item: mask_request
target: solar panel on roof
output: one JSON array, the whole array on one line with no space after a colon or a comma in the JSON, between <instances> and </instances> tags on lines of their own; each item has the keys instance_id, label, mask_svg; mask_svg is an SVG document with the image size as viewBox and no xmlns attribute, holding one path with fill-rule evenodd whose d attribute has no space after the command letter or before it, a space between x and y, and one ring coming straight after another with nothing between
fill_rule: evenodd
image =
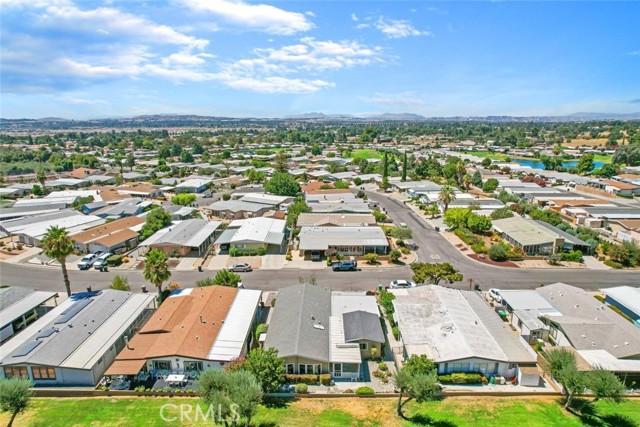
<instances>
[{"instance_id":1,"label":"solar panel on roof","mask_svg":"<svg viewBox=\"0 0 640 427\"><path fill-rule=\"evenodd\" d=\"M54 322L54 324L63 324L67 322L77 314L88 305L91 303L92 299L84 299L75 303L70 307L61 313L61 314Z\"/></svg>"},{"instance_id":2,"label":"solar panel on roof","mask_svg":"<svg viewBox=\"0 0 640 427\"><path fill-rule=\"evenodd\" d=\"M42 330L36 337L37 339L42 338L46 338L50 336L54 333L58 331L56 328L47 328L49 329Z\"/></svg>"},{"instance_id":3,"label":"solar panel on roof","mask_svg":"<svg viewBox=\"0 0 640 427\"><path fill-rule=\"evenodd\" d=\"M14 352L13 357L19 357L28 355L31 352L38 346L43 342L41 341L36 340L28 342L20 347Z\"/></svg>"}]
</instances>

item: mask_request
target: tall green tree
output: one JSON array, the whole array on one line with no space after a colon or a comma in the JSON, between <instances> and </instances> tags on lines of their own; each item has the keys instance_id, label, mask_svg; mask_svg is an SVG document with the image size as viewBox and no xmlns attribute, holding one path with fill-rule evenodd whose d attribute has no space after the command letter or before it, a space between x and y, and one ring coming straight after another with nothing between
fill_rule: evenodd
<instances>
[{"instance_id":1,"label":"tall green tree","mask_svg":"<svg viewBox=\"0 0 640 427\"><path fill-rule=\"evenodd\" d=\"M257 380L261 383L262 389L265 393L272 392L276 392L284 382L285 366L285 362L283 358L279 357L277 349L273 348L265 349L259 347L252 350L247 356L245 365L246 369L253 373Z\"/></svg>"},{"instance_id":2,"label":"tall green tree","mask_svg":"<svg viewBox=\"0 0 640 427\"><path fill-rule=\"evenodd\" d=\"M203 401L207 405L215 409L216 421L220 422L226 426L237 426L244 419L244 425L247 427L251 424L251 420L263 398L263 392L260 384L252 373L243 369L230 371L220 370L207 370L201 373L198 382L198 390Z\"/></svg>"},{"instance_id":3,"label":"tall green tree","mask_svg":"<svg viewBox=\"0 0 640 427\"><path fill-rule=\"evenodd\" d=\"M386 178L388 179L388 152L386 151L384 152L383 165L383 179Z\"/></svg>"},{"instance_id":4,"label":"tall green tree","mask_svg":"<svg viewBox=\"0 0 640 427\"><path fill-rule=\"evenodd\" d=\"M410 265L413 272L413 280L417 283L424 283L428 281L435 285L439 285L443 280L451 284L454 282L463 280L463 275L449 263L425 263L417 262Z\"/></svg>"},{"instance_id":5,"label":"tall green tree","mask_svg":"<svg viewBox=\"0 0 640 427\"><path fill-rule=\"evenodd\" d=\"M168 257L161 249L152 249L147 254L145 260L145 266L143 272L144 279L156 286L159 294L162 292L162 284L172 276L168 266Z\"/></svg>"},{"instance_id":6,"label":"tall green tree","mask_svg":"<svg viewBox=\"0 0 640 427\"><path fill-rule=\"evenodd\" d=\"M195 282L195 287L205 287L217 285L218 286L237 287L241 280L241 276L236 273L230 271L226 269L221 269L216 273L215 277L211 278L202 279Z\"/></svg>"},{"instance_id":7,"label":"tall green tree","mask_svg":"<svg viewBox=\"0 0 640 427\"><path fill-rule=\"evenodd\" d=\"M45 185L46 181L46 175L44 171L43 170L39 170L36 175L36 178L40 185L44 193L46 193L46 189Z\"/></svg>"},{"instance_id":8,"label":"tall green tree","mask_svg":"<svg viewBox=\"0 0 640 427\"><path fill-rule=\"evenodd\" d=\"M287 225L291 227L295 227L298 218L301 213L307 213L311 212L311 208L302 200L299 200L294 203L290 205L287 211Z\"/></svg>"},{"instance_id":9,"label":"tall green tree","mask_svg":"<svg viewBox=\"0 0 640 427\"><path fill-rule=\"evenodd\" d=\"M29 379L21 378L12 378L10 379L0 379L0 410L3 412L9 412L11 415L7 427L12 427L14 421L16 417L27 409L31 401L33 394L31 390L33 384Z\"/></svg>"},{"instance_id":10,"label":"tall green tree","mask_svg":"<svg viewBox=\"0 0 640 427\"><path fill-rule=\"evenodd\" d=\"M111 289L123 291L131 291L130 285L129 285L127 277L119 275L116 275L113 279L109 289Z\"/></svg>"},{"instance_id":11,"label":"tall green tree","mask_svg":"<svg viewBox=\"0 0 640 427\"><path fill-rule=\"evenodd\" d=\"M300 192L300 186L296 180L289 174L284 172L275 172L269 180L264 185L265 190L269 193L284 196L297 196Z\"/></svg>"},{"instance_id":12,"label":"tall green tree","mask_svg":"<svg viewBox=\"0 0 640 427\"><path fill-rule=\"evenodd\" d=\"M131 153L128 153L126 159L126 163L127 167L129 167L131 171L135 165L135 158L133 152L129 152Z\"/></svg>"},{"instance_id":13,"label":"tall green tree","mask_svg":"<svg viewBox=\"0 0 640 427\"><path fill-rule=\"evenodd\" d=\"M284 152L283 151L279 151L276 155L274 159L274 170L277 172L285 173L289 170L287 158Z\"/></svg>"},{"instance_id":14,"label":"tall green tree","mask_svg":"<svg viewBox=\"0 0 640 427\"><path fill-rule=\"evenodd\" d=\"M614 402L619 402L623 400L626 393L626 387L619 378L612 372L600 367L596 367L586 373L586 386L594 395L594 402L603 399L610 400Z\"/></svg>"},{"instance_id":15,"label":"tall green tree","mask_svg":"<svg viewBox=\"0 0 640 427\"><path fill-rule=\"evenodd\" d=\"M559 383L562 385L565 398L565 409L570 407L575 395L583 390L586 384L585 378L582 372L578 371L576 358L575 354L570 350L566 348L558 348L544 352L543 368Z\"/></svg>"},{"instance_id":16,"label":"tall green tree","mask_svg":"<svg viewBox=\"0 0 640 427\"><path fill-rule=\"evenodd\" d=\"M438 196L439 201L443 203L444 207L443 211L446 212L450 203L456 200L456 196L454 188L448 185L444 185L440 190Z\"/></svg>"},{"instance_id":17,"label":"tall green tree","mask_svg":"<svg viewBox=\"0 0 640 427\"><path fill-rule=\"evenodd\" d=\"M418 403L424 403L430 401L436 400L439 396L441 392L441 388L437 381L437 374L434 369L426 372L409 372L406 368L402 368L394 375L394 381L399 393L396 410L398 416L405 418L403 408L409 401L414 400Z\"/></svg>"},{"instance_id":18,"label":"tall green tree","mask_svg":"<svg viewBox=\"0 0 640 427\"><path fill-rule=\"evenodd\" d=\"M405 182L407 178L407 153L405 149L403 160L402 175L402 181Z\"/></svg>"},{"instance_id":19,"label":"tall green tree","mask_svg":"<svg viewBox=\"0 0 640 427\"><path fill-rule=\"evenodd\" d=\"M580 158L578 162L577 166L579 173L584 174L588 173L592 171L595 165L594 160L594 156L591 152L587 154L583 154Z\"/></svg>"},{"instance_id":20,"label":"tall green tree","mask_svg":"<svg viewBox=\"0 0 640 427\"><path fill-rule=\"evenodd\" d=\"M477 187L480 188L483 186L482 176L479 171L475 171L472 177L472 184Z\"/></svg>"},{"instance_id":21,"label":"tall green tree","mask_svg":"<svg viewBox=\"0 0 640 427\"><path fill-rule=\"evenodd\" d=\"M71 288L66 264L66 260L69 255L73 253L74 247L73 241L69 236L67 231L63 228L53 226L48 229L41 243L41 247L44 254L50 258L54 259L60 263L62 271L65 288L68 296L71 296Z\"/></svg>"}]
</instances>

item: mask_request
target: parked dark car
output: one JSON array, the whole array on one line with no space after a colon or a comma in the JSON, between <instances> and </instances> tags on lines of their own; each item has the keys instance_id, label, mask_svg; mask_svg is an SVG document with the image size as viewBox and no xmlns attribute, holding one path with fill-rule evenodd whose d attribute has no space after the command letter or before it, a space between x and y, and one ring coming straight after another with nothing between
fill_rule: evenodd
<instances>
[{"instance_id":1,"label":"parked dark car","mask_svg":"<svg viewBox=\"0 0 640 427\"><path fill-rule=\"evenodd\" d=\"M356 271L358 270L356 261L346 260L348 261L343 261L337 262L332 264L332 270L335 271Z\"/></svg>"}]
</instances>

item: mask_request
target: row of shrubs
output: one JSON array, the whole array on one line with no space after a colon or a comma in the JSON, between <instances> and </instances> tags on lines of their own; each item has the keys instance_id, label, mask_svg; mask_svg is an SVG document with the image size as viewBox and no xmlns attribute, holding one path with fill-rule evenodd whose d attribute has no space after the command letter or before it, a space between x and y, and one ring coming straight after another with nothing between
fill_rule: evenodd
<instances>
[{"instance_id":1,"label":"row of shrubs","mask_svg":"<svg viewBox=\"0 0 640 427\"><path fill-rule=\"evenodd\" d=\"M113 255L107 259L107 261L108 265L112 267L122 265L120 264L128 262L128 257L122 254L115 254L117 255Z\"/></svg>"},{"instance_id":2,"label":"row of shrubs","mask_svg":"<svg viewBox=\"0 0 640 427\"><path fill-rule=\"evenodd\" d=\"M331 374L285 374L285 382L289 383L304 384L312 385L319 384L327 386L331 385Z\"/></svg>"},{"instance_id":3,"label":"row of shrubs","mask_svg":"<svg viewBox=\"0 0 640 427\"><path fill-rule=\"evenodd\" d=\"M169 392L187 394L191 394L196 392L195 390L189 389L177 389L173 390L169 387L156 389L146 388L143 386L139 386L135 388L134 387L134 391L140 393ZM107 391L102 388L100 388L104 391Z\"/></svg>"},{"instance_id":4,"label":"row of shrubs","mask_svg":"<svg viewBox=\"0 0 640 427\"><path fill-rule=\"evenodd\" d=\"M486 377L480 373L454 373L450 374L439 375L438 378L439 382L443 384L485 384L488 382Z\"/></svg>"},{"instance_id":5,"label":"row of shrubs","mask_svg":"<svg viewBox=\"0 0 640 427\"><path fill-rule=\"evenodd\" d=\"M465 243L469 245L474 245L483 244L483 240L468 229L464 228L457 228L453 233L458 237Z\"/></svg>"},{"instance_id":6,"label":"row of shrubs","mask_svg":"<svg viewBox=\"0 0 640 427\"><path fill-rule=\"evenodd\" d=\"M229 254L231 257L244 256L262 256L266 255L266 249L264 248L259 248L256 250L250 249L252 250L242 250L234 247L229 250Z\"/></svg>"}]
</instances>

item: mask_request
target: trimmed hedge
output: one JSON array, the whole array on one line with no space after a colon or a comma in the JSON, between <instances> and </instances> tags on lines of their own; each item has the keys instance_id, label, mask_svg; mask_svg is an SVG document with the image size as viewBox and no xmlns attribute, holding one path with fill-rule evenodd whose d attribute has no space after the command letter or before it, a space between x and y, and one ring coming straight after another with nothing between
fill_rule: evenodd
<instances>
[{"instance_id":1,"label":"trimmed hedge","mask_svg":"<svg viewBox=\"0 0 640 427\"><path fill-rule=\"evenodd\" d=\"M299 384L317 385L318 384L327 385L331 385L331 374L285 374L285 382L292 384L294 383Z\"/></svg>"},{"instance_id":2,"label":"trimmed hedge","mask_svg":"<svg viewBox=\"0 0 640 427\"><path fill-rule=\"evenodd\" d=\"M446 384L481 384L485 383L486 379L481 373L451 373L453 374L439 375L438 378L439 382Z\"/></svg>"},{"instance_id":3,"label":"trimmed hedge","mask_svg":"<svg viewBox=\"0 0 640 427\"><path fill-rule=\"evenodd\" d=\"M304 383L300 383L295 385L295 393L300 394L304 394L308 393L308 385Z\"/></svg>"},{"instance_id":4,"label":"trimmed hedge","mask_svg":"<svg viewBox=\"0 0 640 427\"><path fill-rule=\"evenodd\" d=\"M482 239L481 239L468 229L464 228L459 228L454 230L454 234L458 237L465 243L469 245L480 244L482 243Z\"/></svg>"},{"instance_id":5,"label":"trimmed hedge","mask_svg":"<svg viewBox=\"0 0 640 427\"><path fill-rule=\"evenodd\" d=\"M355 394L359 396L370 396L375 394L374 390L370 387L364 386L362 387L360 387L355 390Z\"/></svg>"},{"instance_id":6,"label":"trimmed hedge","mask_svg":"<svg viewBox=\"0 0 640 427\"><path fill-rule=\"evenodd\" d=\"M611 260L605 260L603 263L608 266L615 269L621 269L624 267L621 263Z\"/></svg>"},{"instance_id":7,"label":"trimmed hedge","mask_svg":"<svg viewBox=\"0 0 640 427\"><path fill-rule=\"evenodd\" d=\"M111 255L107 260L108 265L111 266L117 266L121 265L123 261L124 255Z\"/></svg>"}]
</instances>

